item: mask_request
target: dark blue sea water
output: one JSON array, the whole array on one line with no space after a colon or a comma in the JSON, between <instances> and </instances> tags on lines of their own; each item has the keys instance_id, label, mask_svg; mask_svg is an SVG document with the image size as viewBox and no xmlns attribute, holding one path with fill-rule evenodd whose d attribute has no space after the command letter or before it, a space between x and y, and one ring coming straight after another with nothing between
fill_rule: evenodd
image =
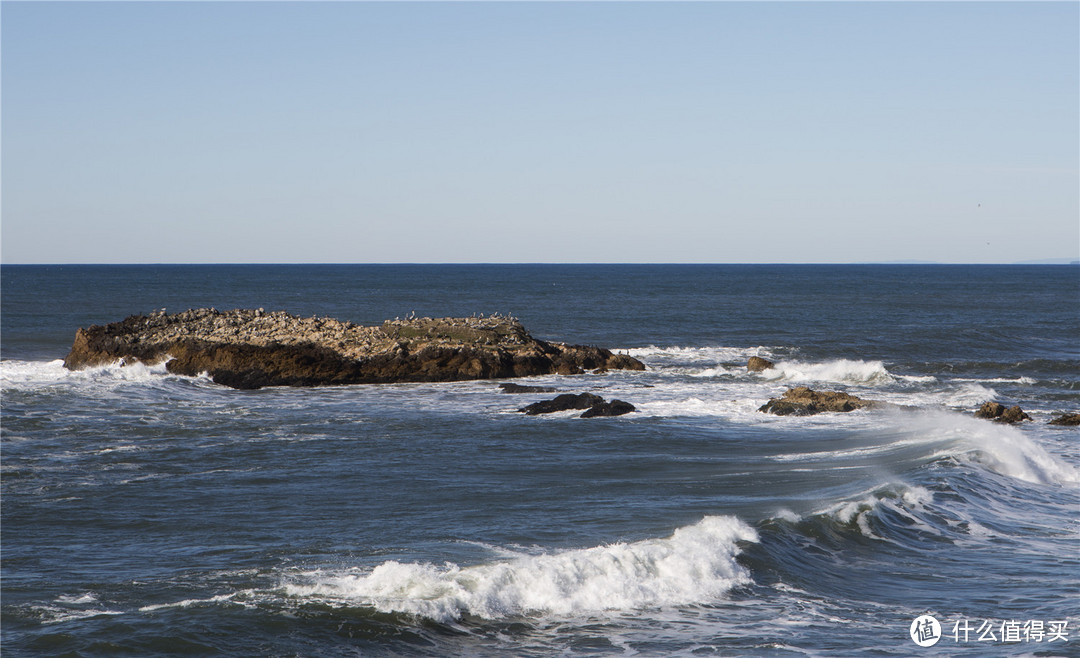
<instances>
[{"instance_id":1,"label":"dark blue sea water","mask_svg":"<svg viewBox=\"0 0 1080 658\"><path fill-rule=\"evenodd\" d=\"M2 474L2 646L4 655L540 656L617 655L833 656L992 655L1080 656L1080 430L1046 425L1056 413L1080 411L1080 268L1065 266L784 266L524 265L246 266L4 266L2 270ZM280 310L373 324L395 317L512 313L538 338L624 349L647 363L647 371L536 378L529 382L630 401L639 411L619 418L527 417L514 410L549 394L507 395L493 381L238 391L141 365L67 372L61 364L77 328L164 308L171 313L202 306ZM916 408L800 417L765 416L756 407L794 385L840 390ZM971 413L988 399L1022 406L1034 420L1014 427L977 419ZM938 644L924 649L911 639L911 623L922 614L937 619ZM778 362L774 371L746 373L752 354Z\"/></svg>"}]
</instances>

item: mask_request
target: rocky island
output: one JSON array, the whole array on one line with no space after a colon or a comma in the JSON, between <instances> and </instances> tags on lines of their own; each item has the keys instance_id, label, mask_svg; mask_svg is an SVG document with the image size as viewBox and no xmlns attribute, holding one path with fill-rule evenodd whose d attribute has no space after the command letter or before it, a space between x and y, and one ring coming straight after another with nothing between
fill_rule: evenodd
<instances>
[{"instance_id":1,"label":"rocky island","mask_svg":"<svg viewBox=\"0 0 1080 658\"><path fill-rule=\"evenodd\" d=\"M780 415L792 415L799 416L812 415L824 412L849 412L858 409L882 406L879 402L862 399L844 392L832 391L815 391L805 387L795 387L784 392L781 398L773 398L759 408L758 411Z\"/></svg>"},{"instance_id":2,"label":"rocky island","mask_svg":"<svg viewBox=\"0 0 1080 658\"><path fill-rule=\"evenodd\" d=\"M221 311L214 309L195 309L173 314L161 311L145 315L134 315L118 322L79 329L63 365L71 370L114 363L164 363L170 373L193 376L206 373L217 383L237 389L254 389L266 386L310 386L405 382L435 382L520 377L550 374L579 374L587 370L627 369L644 371L644 365L636 359L597 347L549 342L533 338L516 318L496 315L465 318L411 318L385 321L381 326L363 326L330 318L305 318L261 309Z\"/></svg>"}]
</instances>

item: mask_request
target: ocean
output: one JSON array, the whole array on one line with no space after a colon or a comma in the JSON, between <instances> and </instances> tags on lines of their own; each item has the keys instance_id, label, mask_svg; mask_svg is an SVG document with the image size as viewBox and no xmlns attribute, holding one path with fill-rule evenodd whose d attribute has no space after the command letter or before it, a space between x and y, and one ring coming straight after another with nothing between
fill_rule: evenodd
<instances>
[{"instance_id":1,"label":"ocean","mask_svg":"<svg viewBox=\"0 0 1080 658\"><path fill-rule=\"evenodd\" d=\"M194 655L293 656L1080 656L1080 429L1047 425L1056 414L1080 411L1080 267L935 265L302 265L4 266L2 272L0 511L2 650L5 656ZM531 378L523 382L626 400L638 411L615 418L581 419L573 412L530 417L515 411L552 393L505 394L496 381L237 390L141 364L67 372L61 365L77 329L163 308L170 313L198 307L259 308L375 324L395 317L512 314L538 339L604 346L639 358L648 370ZM793 385L843 391L900 407L799 417L766 415L756 409ZM1021 405L1033 420L1012 427L972 416L986 400ZM773 370L748 374L745 362L756 354L777 363Z\"/></svg>"}]
</instances>

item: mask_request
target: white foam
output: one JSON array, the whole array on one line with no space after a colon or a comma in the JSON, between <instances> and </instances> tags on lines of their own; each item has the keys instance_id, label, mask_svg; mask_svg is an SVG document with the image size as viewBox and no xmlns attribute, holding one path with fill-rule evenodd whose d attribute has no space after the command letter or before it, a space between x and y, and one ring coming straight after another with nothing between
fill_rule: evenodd
<instances>
[{"instance_id":1,"label":"white foam","mask_svg":"<svg viewBox=\"0 0 1080 658\"><path fill-rule=\"evenodd\" d=\"M985 402L990 401L998 397L998 393L993 389L976 383L965 383L958 389L946 392L944 401L949 406L960 407L964 407L981 404Z\"/></svg>"},{"instance_id":2,"label":"white foam","mask_svg":"<svg viewBox=\"0 0 1080 658\"><path fill-rule=\"evenodd\" d=\"M27 386L58 382L67 379L71 372L63 367L63 360L58 359L50 361L34 361L6 360L0 361L0 388L22 388Z\"/></svg>"},{"instance_id":3,"label":"white foam","mask_svg":"<svg viewBox=\"0 0 1080 658\"><path fill-rule=\"evenodd\" d=\"M772 381L805 382L830 382L869 385L882 385L894 383L898 380L889 373L882 361L869 361L840 359L816 363L793 361L783 361L776 363L774 368L759 372L762 378Z\"/></svg>"},{"instance_id":4,"label":"white foam","mask_svg":"<svg viewBox=\"0 0 1080 658\"><path fill-rule=\"evenodd\" d=\"M925 511L925 506L933 501L933 493L922 487L895 483L884 489L876 489L872 492L868 492L854 499L841 502L818 512L831 517L843 524L850 524L854 522L860 533L869 538L886 540L873 532L870 526L870 517L876 513L878 509L884 507L908 519L914 527L931 534L941 534L938 530L928 525L911 512L916 511ZM897 498L905 504L897 505Z\"/></svg>"},{"instance_id":5,"label":"white foam","mask_svg":"<svg viewBox=\"0 0 1080 658\"><path fill-rule=\"evenodd\" d=\"M989 383L1006 383L1026 385L1032 385L1037 383L1036 379L1026 376L1022 376L1014 378L1001 377L980 379L976 378L956 378L951 381L960 382Z\"/></svg>"},{"instance_id":6,"label":"white foam","mask_svg":"<svg viewBox=\"0 0 1080 658\"><path fill-rule=\"evenodd\" d=\"M123 611L107 609L95 606L98 602L98 595L93 592L86 592L79 594L58 596L55 601L56 605L49 604L31 606L41 617L41 624L55 624L102 616L111 616L123 614Z\"/></svg>"},{"instance_id":7,"label":"white foam","mask_svg":"<svg viewBox=\"0 0 1080 658\"><path fill-rule=\"evenodd\" d=\"M88 592L78 595L60 595L56 600L61 603L77 605L83 605L96 602L98 599L96 594L92 592Z\"/></svg>"},{"instance_id":8,"label":"white foam","mask_svg":"<svg viewBox=\"0 0 1080 658\"><path fill-rule=\"evenodd\" d=\"M704 378L737 375L745 374L746 370L745 367L737 367L729 368L722 366L718 366L690 372L690 376Z\"/></svg>"},{"instance_id":9,"label":"white foam","mask_svg":"<svg viewBox=\"0 0 1080 658\"><path fill-rule=\"evenodd\" d=\"M166 378L177 379L182 377L168 372L164 361L151 365L140 362L125 364L120 361L106 365L86 368L72 371L64 367L62 359L48 361L32 361L10 360L0 361L0 390L36 390L58 386L69 386L98 388L163 382Z\"/></svg>"},{"instance_id":10,"label":"white foam","mask_svg":"<svg viewBox=\"0 0 1080 658\"><path fill-rule=\"evenodd\" d=\"M520 555L510 560L464 567L450 563L440 565L387 561L368 573L307 574L306 583L285 583L285 590L290 596L313 597L339 604L370 606L385 612L402 612L446 622L469 615L491 619L530 614L562 616L710 602L720 598L733 587L750 581L749 573L735 561L739 541L758 541L755 530L731 516L711 516L694 525L678 529L670 537L536 555Z\"/></svg>"},{"instance_id":11,"label":"white foam","mask_svg":"<svg viewBox=\"0 0 1080 658\"><path fill-rule=\"evenodd\" d=\"M103 609L75 610L53 606L37 606L32 609L37 610L42 616L41 623L46 624L64 623L64 622L81 620L101 616L111 616L124 614L123 611Z\"/></svg>"},{"instance_id":12,"label":"white foam","mask_svg":"<svg viewBox=\"0 0 1080 658\"><path fill-rule=\"evenodd\" d=\"M206 606L224 602L237 603L237 597L245 593L240 591L239 593L225 594L215 596L203 599L188 599L170 603L149 605L140 607L139 612L145 613L158 611L163 609L180 608L186 608L194 606Z\"/></svg>"},{"instance_id":13,"label":"white foam","mask_svg":"<svg viewBox=\"0 0 1080 658\"><path fill-rule=\"evenodd\" d=\"M919 433L931 440L939 440L951 447L949 451L961 460L980 464L1000 474L1029 482L1043 484L1072 484L1080 482L1080 474L1074 467L1052 455L1034 441L1020 428L956 413L928 410L908 417L907 430Z\"/></svg>"},{"instance_id":14,"label":"white foam","mask_svg":"<svg viewBox=\"0 0 1080 658\"><path fill-rule=\"evenodd\" d=\"M661 347L651 345L646 347L625 349L616 351L627 353L653 367L665 366L674 364L691 365L711 365L725 363L742 363L745 370L745 363L752 356L773 357L772 348L762 346L754 347L726 347L722 346L700 347L681 347L677 346Z\"/></svg>"}]
</instances>

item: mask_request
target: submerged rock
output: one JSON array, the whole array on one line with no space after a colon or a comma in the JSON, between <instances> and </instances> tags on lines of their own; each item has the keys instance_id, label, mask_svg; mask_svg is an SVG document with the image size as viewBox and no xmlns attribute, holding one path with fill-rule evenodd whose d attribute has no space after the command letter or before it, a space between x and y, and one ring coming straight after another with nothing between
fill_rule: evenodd
<instances>
[{"instance_id":1,"label":"submerged rock","mask_svg":"<svg viewBox=\"0 0 1080 658\"><path fill-rule=\"evenodd\" d=\"M747 366L747 372L758 372L774 368L775 364L769 360L756 356L751 356L748 361Z\"/></svg>"},{"instance_id":2,"label":"submerged rock","mask_svg":"<svg viewBox=\"0 0 1080 658\"><path fill-rule=\"evenodd\" d=\"M170 315L161 312L131 316L119 322L79 329L64 365L71 369L122 362L165 363L169 372L185 375L208 373L215 382L235 388L250 389L266 386L305 386L374 383L451 381L518 377L548 374L574 374L599 368L645 370L641 361L597 347L548 342L533 338L516 319L502 316L461 318L417 318L389 321L372 328L330 318L302 318L281 312L267 313L261 309L220 312L214 309L196 309Z\"/></svg>"},{"instance_id":3,"label":"submerged rock","mask_svg":"<svg viewBox=\"0 0 1080 658\"><path fill-rule=\"evenodd\" d=\"M522 385L511 382L499 384L499 388L505 393L512 394L527 393L556 392L557 388L542 386Z\"/></svg>"},{"instance_id":4,"label":"submerged rock","mask_svg":"<svg viewBox=\"0 0 1080 658\"><path fill-rule=\"evenodd\" d=\"M1031 420L1031 417L1027 414L1017 405L1007 408L1002 404L994 402L986 402L975 413L975 417L980 418L992 419L996 422L1008 423L1012 424L1026 420Z\"/></svg>"},{"instance_id":5,"label":"submerged rock","mask_svg":"<svg viewBox=\"0 0 1080 658\"><path fill-rule=\"evenodd\" d=\"M1051 419L1048 424L1058 426L1080 426L1080 413L1068 413Z\"/></svg>"},{"instance_id":6,"label":"submerged rock","mask_svg":"<svg viewBox=\"0 0 1080 658\"><path fill-rule=\"evenodd\" d=\"M806 387L794 387L785 392L781 398L773 398L759 408L758 411L780 415L811 415L827 411L836 412L847 412L877 405L877 402L862 399L843 392L831 391L814 391Z\"/></svg>"}]
</instances>

